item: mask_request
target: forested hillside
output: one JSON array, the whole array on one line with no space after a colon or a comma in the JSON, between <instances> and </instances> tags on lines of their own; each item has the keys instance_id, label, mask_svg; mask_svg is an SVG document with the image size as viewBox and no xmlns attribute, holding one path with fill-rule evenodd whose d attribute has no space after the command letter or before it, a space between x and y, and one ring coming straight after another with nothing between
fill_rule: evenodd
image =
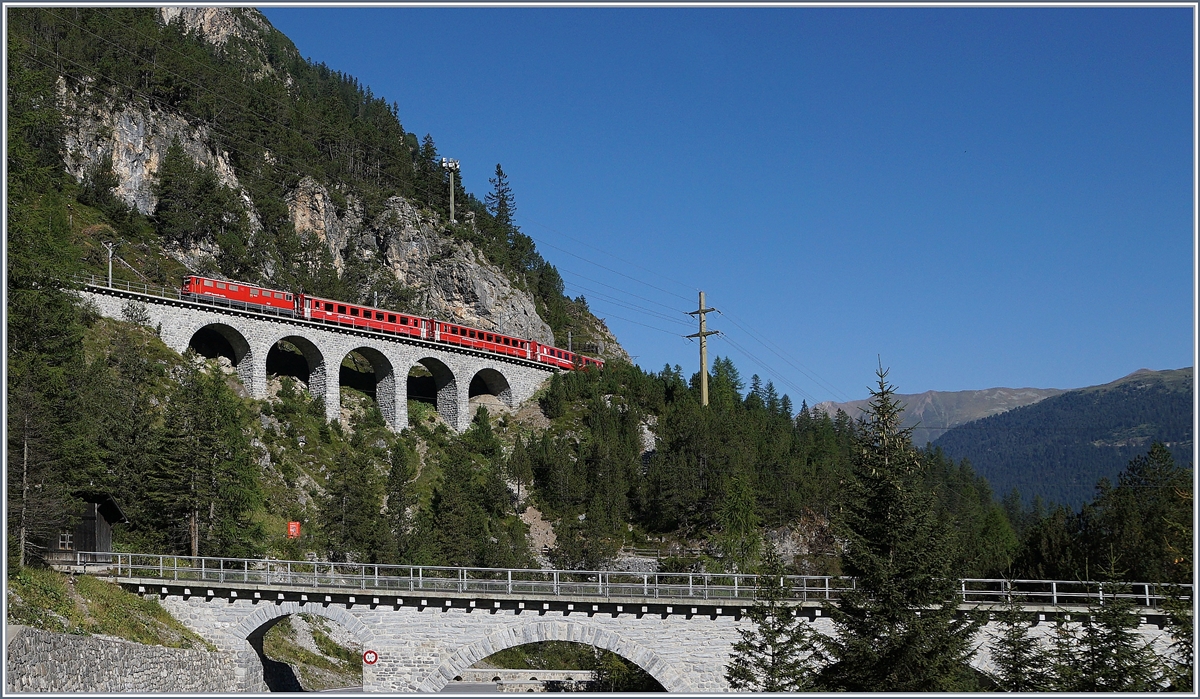
<instances>
[{"instance_id":1,"label":"forested hillside","mask_svg":"<svg viewBox=\"0 0 1200 699\"><path fill-rule=\"evenodd\" d=\"M779 551L790 571L842 573L845 540L835 534L852 495L846 488L864 429L842 411L831 415L797 406L755 375L746 380L728 358L713 359L708 407L700 406L698 376L675 365L652 373L613 356L603 370L557 374L530 403L514 411L480 409L465 434L454 434L425 402L409 402L410 429L389 431L351 355L342 366L342 420L329 423L303 383L272 364L266 400L251 400L227 361L171 351L132 305L121 320L101 318L69 291L72 272L103 270L102 242L118 242L128 278L174 284L190 265L255 281L402 308L435 298L382 263L391 247L355 243L364 231L416 231L433 245L452 240L451 256L480 253L530 297L552 333L599 341L603 330L580 299L565 299L557 272L516 228L502 171L489 200L458 193L475 217L459 226L445 225L448 187L432 141L403 131L396 111L349 77L300 59L290 43L251 11L237 10L223 42L215 42L152 9L13 8L9 15L7 390L9 560L13 570L36 560L46 541L70 524L82 492L106 492L118 501L130 520L113 533L117 549L216 555L458 565L596 567L621 565L630 549L652 549L659 570L757 570L767 550ZM986 480L948 450L919 451L910 483L945 537L946 569L956 576L1035 574L1085 575L1108 531L1126 531L1131 552L1169 509L1173 518L1186 507L1174 490L1182 469L1146 441L1121 458L1151 458L1081 513L998 505ZM79 172L82 116L126 103L144 104L160 125L187 114L189 129L210 139L169 141L147 188L126 191L128 173L95 157ZM303 190L339 209L322 229L297 228L296 199ZM1170 533L1151 566L1130 567L1128 575L1182 576L1173 550L1185 533ZM551 526L555 541L547 553L529 543L530 522ZM299 540L284 537L290 519L303 523ZM392 213L420 222L387 228ZM380 227L344 223L373 219Z\"/></svg>"},{"instance_id":2,"label":"forested hillside","mask_svg":"<svg viewBox=\"0 0 1200 699\"><path fill-rule=\"evenodd\" d=\"M190 270L321 295L430 314L466 306L466 318L487 327L504 323L535 338L564 344L569 330L579 345L609 346L624 355L582 299L565 298L561 277L516 225L513 187L497 164L493 190L481 199L454 181L458 223L448 223L450 182L432 137L405 132L395 104L388 104L350 76L302 59L292 44L253 9L161 10L156 8L15 8L9 19L10 90L21 89L9 115L20 123L27 108L43 112L27 133L30 145L73 175L74 183L61 203L71 238L81 249L72 266L103 271L102 243L115 242L136 271L117 264L117 274L173 286ZM446 289L448 274L430 276L408 266L415 235L430 262L457 265L459 275L481 280L498 300L478 299L470 287ZM81 203L103 214L90 220L71 211ZM473 250L481 254L489 268L479 269Z\"/></svg>"},{"instance_id":3,"label":"forested hillside","mask_svg":"<svg viewBox=\"0 0 1200 699\"><path fill-rule=\"evenodd\" d=\"M1156 372L1142 370L1108 384L1069 392L952 429L933 443L955 459L966 459L1002 495L1016 488L1027 502L1036 495L1047 501L1078 507L1090 499L1100 478L1113 479L1132 458L1145 453L1152 442L1163 442L1180 463L1190 464L1192 449L1192 368Z\"/></svg>"}]
</instances>

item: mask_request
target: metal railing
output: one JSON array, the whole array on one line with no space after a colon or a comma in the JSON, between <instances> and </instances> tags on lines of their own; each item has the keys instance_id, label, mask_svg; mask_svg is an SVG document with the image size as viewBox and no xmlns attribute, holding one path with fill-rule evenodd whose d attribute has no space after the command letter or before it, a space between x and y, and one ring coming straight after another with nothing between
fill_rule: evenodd
<instances>
[{"instance_id":1,"label":"metal railing","mask_svg":"<svg viewBox=\"0 0 1200 699\"><path fill-rule=\"evenodd\" d=\"M757 575L705 573L649 573L393 565L182 556L150 554L74 552L74 561L60 554L55 563L120 578L222 585L264 585L336 592L359 590L397 594L451 593L551 597L580 597L601 599L753 601L757 598ZM1081 607L1118 597L1132 600L1140 607L1154 609L1170 597L1171 587L1190 600L1192 586L1145 583L1106 584L1086 581L962 579L959 587L960 603L967 606L1003 604L1010 596L1025 606ZM843 591L856 586L853 578L834 576L785 576L790 601L805 603L837 602Z\"/></svg>"}]
</instances>

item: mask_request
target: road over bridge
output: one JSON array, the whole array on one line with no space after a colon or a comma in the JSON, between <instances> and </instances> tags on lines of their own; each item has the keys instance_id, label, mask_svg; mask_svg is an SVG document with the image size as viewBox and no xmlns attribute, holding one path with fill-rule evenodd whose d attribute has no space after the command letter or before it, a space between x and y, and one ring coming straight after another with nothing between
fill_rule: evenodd
<instances>
[{"instance_id":1,"label":"road over bridge","mask_svg":"<svg viewBox=\"0 0 1200 699\"><path fill-rule=\"evenodd\" d=\"M58 567L102 575L139 594L157 597L171 614L231 657L247 691L263 691L262 639L267 630L289 614L306 613L334 619L377 655L377 662L364 666L364 691L437 692L477 661L506 648L541 641L571 641L609 650L639 665L671 692L729 691L723 675L739 630L751 625L746 613L755 598L755 575L642 573L395 566L101 553L59 561ZM1106 593L1095 584L1065 581L966 580L961 581L960 610L987 610L1012 594L1044 621L1083 613ZM828 634L834 630L821 608L837 602L839 591L854 584L852 579L824 576L790 576L790 596L807 621ZM1170 640L1161 606L1163 595L1156 585L1137 583L1122 595L1133 597L1141 617L1140 633L1165 653ZM990 643L998 629L991 623L980 632L974 664L981 669L991 668ZM1053 623L1041 623L1034 633L1051 634Z\"/></svg>"},{"instance_id":2,"label":"road over bridge","mask_svg":"<svg viewBox=\"0 0 1200 699\"><path fill-rule=\"evenodd\" d=\"M252 398L266 398L268 364L280 356L279 344L284 341L299 350L303 358L303 377L312 396L323 400L327 420L337 420L340 413L339 371L344 358L353 351L370 363L375 377L374 395L384 419L395 431L408 426L409 372L419 365L431 375L432 391L438 413L454 429L461 432L470 425L469 398L477 394L495 395L505 406L514 407L528 399L555 369L537 362L447 344L337 324L291 317L263 309L253 309L222 299L184 298L179 290L124 282L109 286L96 277L80 278L82 299L94 304L102 315L113 318L125 318L132 309L142 310L168 346L181 353L192 347L228 356Z\"/></svg>"}]
</instances>

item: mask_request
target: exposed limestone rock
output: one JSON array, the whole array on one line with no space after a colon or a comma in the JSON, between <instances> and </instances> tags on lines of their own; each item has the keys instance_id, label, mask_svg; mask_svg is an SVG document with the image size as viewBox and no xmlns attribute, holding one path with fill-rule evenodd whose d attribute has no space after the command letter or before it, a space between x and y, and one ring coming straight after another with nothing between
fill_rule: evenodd
<instances>
[{"instance_id":1,"label":"exposed limestone rock","mask_svg":"<svg viewBox=\"0 0 1200 699\"><path fill-rule=\"evenodd\" d=\"M538 314L533 296L516 285L471 244L446 235L438 216L399 196L389 198L381 211L368 215L361 199L344 185L305 177L285 199L295 231L313 236L327 246L337 273L342 275L351 259L374 261L371 275L389 275L416 291L416 301L423 313L466 325L554 344L553 331ZM109 155L117 182L114 195L143 214L153 215L158 205L152 186L166 152L176 138L193 162L215 173L220 183L238 193L248 215L251 238L264 229L255 204L237 179L229 154L213 146L215 140L208 126L139 101L118 104L108 100L93 78L78 82L59 81L59 101L65 120L66 170L79 181ZM233 51L255 71L260 63L267 70L264 38L275 29L254 9L165 7L158 10L163 23L177 22L222 51ZM220 252L212 236L199 235L188 249L166 249L167 253L192 270L206 269ZM584 352L610 358L630 359L601 320L587 339ZM263 274L269 280L275 272L269 260ZM467 226L475 225L469 211L461 218ZM582 338L576 337L576 350L581 349Z\"/></svg>"},{"instance_id":2,"label":"exposed limestone rock","mask_svg":"<svg viewBox=\"0 0 1200 699\"><path fill-rule=\"evenodd\" d=\"M532 295L514 287L500 269L488 263L473 245L442 235L437 218L401 197L390 197L382 212L369 222L363 222L363 205L352 195L345 195L346 207L339 213L328 188L306 176L287 199L292 222L296 232L312 234L327 245L336 267L341 272L352 250L367 259L378 257L397 280L417 290L422 304L436 317L485 329L530 338L539 342L553 343L553 332L537 313Z\"/></svg>"}]
</instances>

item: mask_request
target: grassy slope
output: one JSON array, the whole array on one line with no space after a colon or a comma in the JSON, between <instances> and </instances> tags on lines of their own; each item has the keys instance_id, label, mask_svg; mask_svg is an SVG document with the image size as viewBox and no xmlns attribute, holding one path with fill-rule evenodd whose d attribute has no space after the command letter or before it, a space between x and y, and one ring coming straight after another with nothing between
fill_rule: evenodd
<instances>
[{"instance_id":1,"label":"grassy slope","mask_svg":"<svg viewBox=\"0 0 1200 699\"><path fill-rule=\"evenodd\" d=\"M216 650L212 646L172 617L154 599L144 599L113 584L90 576L70 576L47 569L25 568L10 573L8 581L8 622L53 631L82 635L107 635L145 644L179 648Z\"/></svg>"}]
</instances>

